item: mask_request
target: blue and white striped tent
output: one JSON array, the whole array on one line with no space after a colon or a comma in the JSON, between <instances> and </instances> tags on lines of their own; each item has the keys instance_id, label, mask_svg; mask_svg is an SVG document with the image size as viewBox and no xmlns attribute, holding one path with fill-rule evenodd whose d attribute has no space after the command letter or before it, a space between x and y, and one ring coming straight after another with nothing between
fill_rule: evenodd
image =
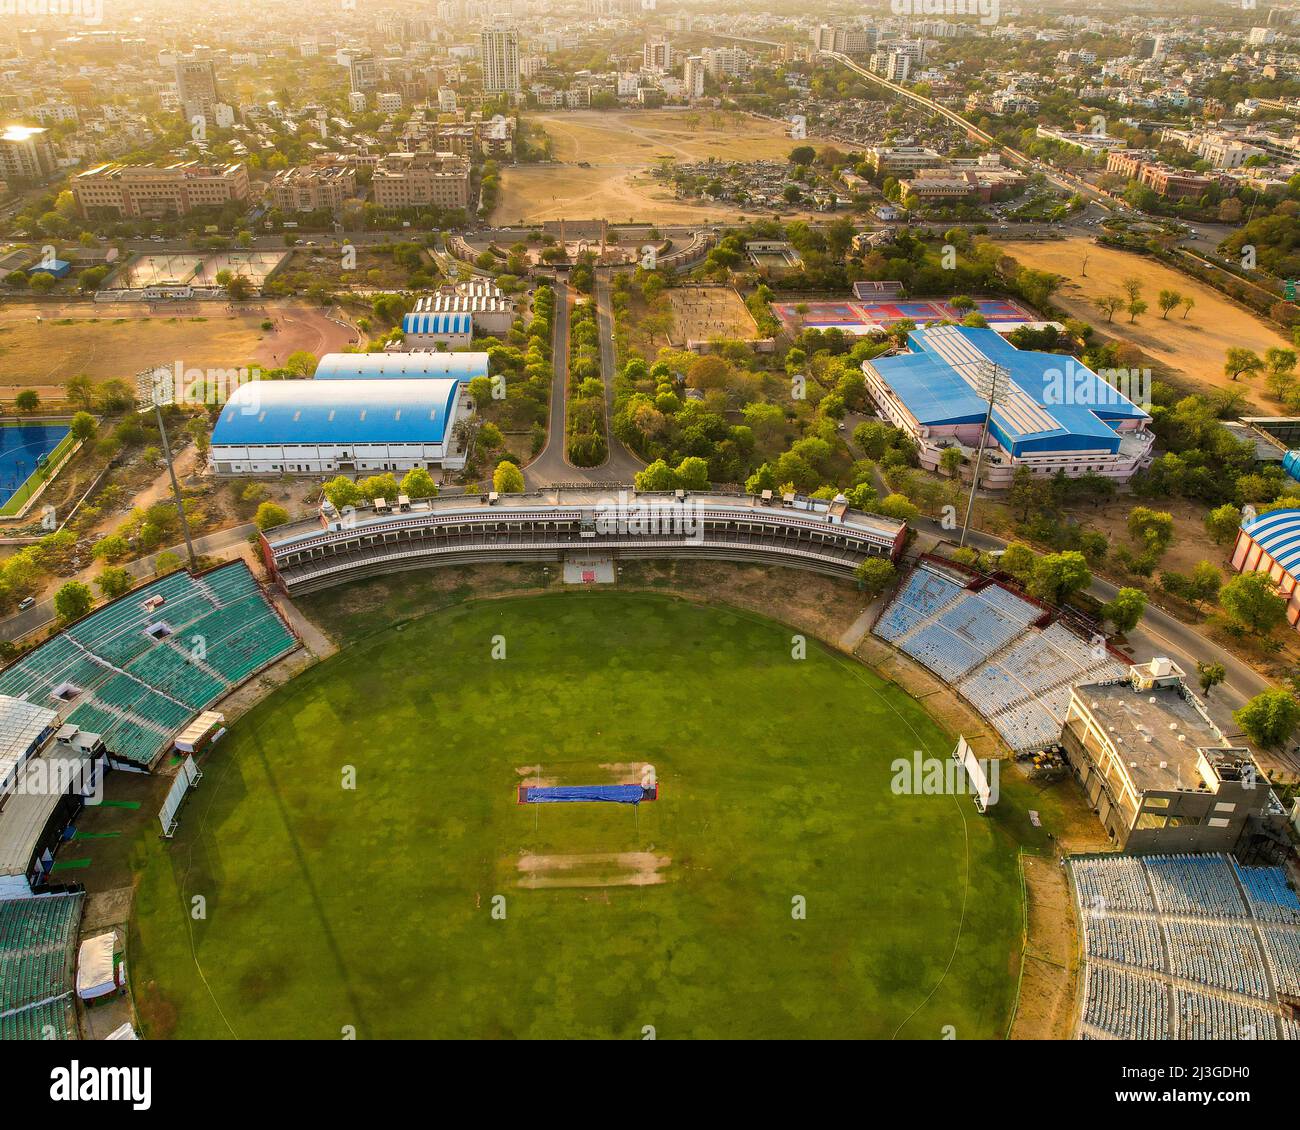
<instances>
[{"instance_id":1,"label":"blue and white striped tent","mask_svg":"<svg viewBox=\"0 0 1300 1130\"><path fill-rule=\"evenodd\" d=\"M1287 572L1296 575L1300 570L1300 509L1290 508L1271 512L1242 523L1242 532L1278 565Z\"/></svg>"},{"instance_id":2,"label":"blue and white striped tent","mask_svg":"<svg viewBox=\"0 0 1300 1130\"><path fill-rule=\"evenodd\" d=\"M472 333L472 314L465 312L442 313L412 313L404 316L402 326L404 334L408 336L417 335L448 336L467 335Z\"/></svg>"}]
</instances>

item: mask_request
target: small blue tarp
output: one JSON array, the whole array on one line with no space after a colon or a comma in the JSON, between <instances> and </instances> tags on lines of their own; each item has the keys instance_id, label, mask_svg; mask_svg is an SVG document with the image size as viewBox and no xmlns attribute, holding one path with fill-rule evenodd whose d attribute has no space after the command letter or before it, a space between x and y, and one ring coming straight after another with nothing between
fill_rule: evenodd
<instances>
[{"instance_id":1,"label":"small blue tarp","mask_svg":"<svg viewBox=\"0 0 1300 1130\"><path fill-rule=\"evenodd\" d=\"M605 785L600 786L542 787L526 787L524 799L526 803L555 803L593 801L629 804L638 804L645 797L642 785Z\"/></svg>"}]
</instances>

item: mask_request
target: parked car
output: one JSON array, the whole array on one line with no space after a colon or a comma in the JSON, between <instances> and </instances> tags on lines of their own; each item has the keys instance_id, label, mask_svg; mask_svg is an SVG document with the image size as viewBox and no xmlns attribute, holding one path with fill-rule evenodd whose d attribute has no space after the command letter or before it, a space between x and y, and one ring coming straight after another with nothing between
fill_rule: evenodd
<instances>
[{"instance_id":1,"label":"parked car","mask_svg":"<svg viewBox=\"0 0 1300 1130\"><path fill-rule=\"evenodd\" d=\"M34 597L29 596L22 599L19 603L18 608L20 612L25 611L35 605L36 601Z\"/></svg>"}]
</instances>

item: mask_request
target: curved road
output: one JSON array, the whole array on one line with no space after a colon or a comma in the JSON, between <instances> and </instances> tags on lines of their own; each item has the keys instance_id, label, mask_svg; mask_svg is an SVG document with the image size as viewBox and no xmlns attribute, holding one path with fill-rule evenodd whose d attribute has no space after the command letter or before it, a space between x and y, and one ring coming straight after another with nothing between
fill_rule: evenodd
<instances>
[{"instance_id":1,"label":"curved road","mask_svg":"<svg viewBox=\"0 0 1300 1130\"><path fill-rule=\"evenodd\" d=\"M608 271L597 271L595 295L602 377L605 386L606 430L609 453L605 462L597 467L581 468L570 464L565 455L565 430L569 374L569 284L558 272L554 281L556 302L552 354L553 379L546 446L524 469L525 480L530 489L560 483L632 483L634 475L645 466L612 433L610 426L613 410L616 359L613 341L613 320Z\"/></svg>"}]
</instances>

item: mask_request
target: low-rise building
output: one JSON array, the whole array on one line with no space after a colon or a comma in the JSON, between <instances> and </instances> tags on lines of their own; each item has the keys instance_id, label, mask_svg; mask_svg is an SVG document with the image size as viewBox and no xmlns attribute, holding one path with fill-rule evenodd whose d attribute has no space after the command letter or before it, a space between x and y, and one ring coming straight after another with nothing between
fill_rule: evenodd
<instances>
[{"instance_id":1,"label":"low-rise building","mask_svg":"<svg viewBox=\"0 0 1300 1130\"><path fill-rule=\"evenodd\" d=\"M1255 841L1285 842L1286 813L1249 749L1230 745L1201 702L1186 686L1184 672L1167 658L1129 667L1126 679L1074 686L1061 733L1061 747L1092 808L1122 851L1138 854L1172 852L1223 853L1246 849Z\"/></svg>"},{"instance_id":2,"label":"low-rise building","mask_svg":"<svg viewBox=\"0 0 1300 1130\"><path fill-rule=\"evenodd\" d=\"M211 165L189 160L166 167L138 166L108 163L72 177L71 189L80 215L85 218L113 213L122 218L139 217L185 216L196 208L219 207L249 199L249 181L246 168L242 163Z\"/></svg>"},{"instance_id":3,"label":"low-rise building","mask_svg":"<svg viewBox=\"0 0 1300 1130\"><path fill-rule=\"evenodd\" d=\"M446 209L463 209L468 207L470 198L470 162L464 158L451 153L430 152L408 153L399 152L386 155L376 165L372 180L375 202L382 207L404 208L430 205Z\"/></svg>"},{"instance_id":4,"label":"low-rise building","mask_svg":"<svg viewBox=\"0 0 1300 1130\"><path fill-rule=\"evenodd\" d=\"M310 212L323 209L340 210L347 199L354 197L357 191L355 170L349 165L338 163L301 166L279 171L271 182L268 195L273 207L283 212Z\"/></svg>"}]
</instances>

